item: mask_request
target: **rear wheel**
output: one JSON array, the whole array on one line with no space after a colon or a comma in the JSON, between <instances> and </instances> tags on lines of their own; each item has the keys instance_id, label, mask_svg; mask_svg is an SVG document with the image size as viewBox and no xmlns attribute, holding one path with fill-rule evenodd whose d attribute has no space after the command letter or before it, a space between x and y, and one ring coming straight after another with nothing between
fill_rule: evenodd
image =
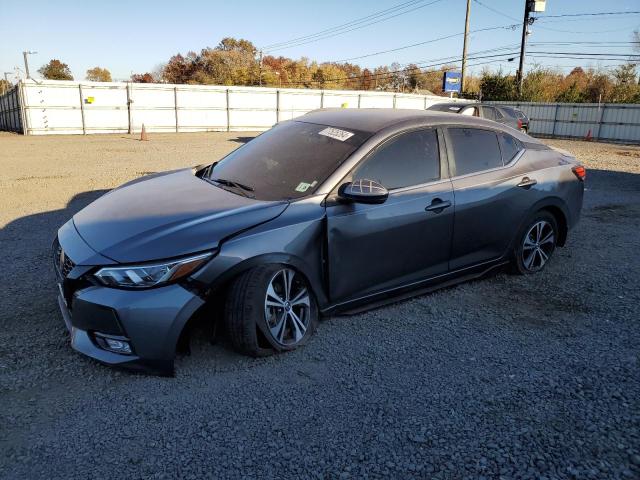
<instances>
[{"instance_id":1,"label":"rear wheel","mask_svg":"<svg viewBox=\"0 0 640 480\"><path fill-rule=\"evenodd\" d=\"M271 354L275 351L285 351L292 350L304 344L313 333L318 319L317 305L305 277L295 270L287 266L275 264L254 268L243 274L235 280L228 293L225 311L225 323L233 347L242 353L253 356L263 356Z\"/></svg>"},{"instance_id":2,"label":"rear wheel","mask_svg":"<svg viewBox=\"0 0 640 480\"><path fill-rule=\"evenodd\" d=\"M526 225L519 237L519 241L514 250L514 264L518 273L525 274L529 274L539 272L545 267L555 250L558 237L558 230L557 223L554 216L550 213L545 211L541 211L536 214Z\"/></svg>"}]
</instances>

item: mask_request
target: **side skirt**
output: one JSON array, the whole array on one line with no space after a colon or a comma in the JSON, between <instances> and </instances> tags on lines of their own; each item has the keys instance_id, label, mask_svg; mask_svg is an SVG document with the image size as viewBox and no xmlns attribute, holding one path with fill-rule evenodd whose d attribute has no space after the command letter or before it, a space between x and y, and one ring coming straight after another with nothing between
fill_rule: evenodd
<instances>
[{"instance_id":1,"label":"side skirt","mask_svg":"<svg viewBox=\"0 0 640 480\"><path fill-rule=\"evenodd\" d=\"M320 312L325 315L339 313L345 315L354 315L411 298L429 293L482 277L490 272L508 264L509 260L502 259L452 272L421 281L415 284L399 287L383 292L329 306Z\"/></svg>"}]
</instances>

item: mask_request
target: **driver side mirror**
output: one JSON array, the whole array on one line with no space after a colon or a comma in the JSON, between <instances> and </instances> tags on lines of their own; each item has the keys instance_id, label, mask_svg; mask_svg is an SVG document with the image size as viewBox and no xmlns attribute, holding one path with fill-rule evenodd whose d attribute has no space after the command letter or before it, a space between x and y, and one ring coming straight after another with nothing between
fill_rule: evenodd
<instances>
[{"instance_id":1,"label":"driver side mirror","mask_svg":"<svg viewBox=\"0 0 640 480\"><path fill-rule=\"evenodd\" d=\"M341 185L338 191L339 198L359 203L370 204L379 204L383 203L387 200L389 193L387 189L382 185L372 180L364 179L359 179L352 182L348 182Z\"/></svg>"}]
</instances>

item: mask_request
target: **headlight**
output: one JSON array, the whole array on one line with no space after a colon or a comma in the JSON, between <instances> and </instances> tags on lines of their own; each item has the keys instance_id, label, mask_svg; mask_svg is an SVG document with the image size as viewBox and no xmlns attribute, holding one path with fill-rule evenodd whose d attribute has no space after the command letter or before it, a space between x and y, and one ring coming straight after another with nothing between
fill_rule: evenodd
<instances>
[{"instance_id":1,"label":"headlight","mask_svg":"<svg viewBox=\"0 0 640 480\"><path fill-rule=\"evenodd\" d=\"M212 257L213 253L200 254L202 255L186 257L162 263L146 264L116 267L106 267L102 268L93 275L104 285L113 287L146 288L157 286L180 279L187 276L192 273Z\"/></svg>"}]
</instances>

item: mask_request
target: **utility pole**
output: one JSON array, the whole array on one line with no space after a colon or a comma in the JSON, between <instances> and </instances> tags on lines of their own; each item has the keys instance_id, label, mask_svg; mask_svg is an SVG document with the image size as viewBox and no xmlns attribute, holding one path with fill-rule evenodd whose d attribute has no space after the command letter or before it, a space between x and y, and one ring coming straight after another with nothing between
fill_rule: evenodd
<instances>
[{"instance_id":1,"label":"utility pole","mask_svg":"<svg viewBox=\"0 0 640 480\"><path fill-rule=\"evenodd\" d=\"M259 86L262 86L262 75L263 57L263 52L261 49L259 52Z\"/></svg>"},{"instance_id":2,"label":"utility pole","mask_svg":"<svg viewBox=\"0 0 640 480\"><path fill-rule=\"evenodd\" d=\"M523 23L521 45L519 65L518 76L518 94L521 95L522 93L524 73L523 71L524 67L525 55L526 41L528 32L528 28L530 19L530 15L532 3L530 0L525 0L525 6Z\"/></svg>"},{"instance_id":3,"label":"utility pole","mask_svg":"<svg viewBox=\"0 0 640 480\"><path fill-rule=\"evenodd\" d=\"M462 65L461 78L461 87L460 92L463 93L465 88L466 58L467 60L467 47L469 30L470 16L471 0L467 0L466 12L465 29L463 45Z\"/></svg>"},{"instance_id":4,"label":"utility pole","mask_svg":"<svg viewBox=\"0 0 640 480\"><path fill-rule=\"evenodd\" d=\"M3 85L3 89L2 94L4 94L8 89L9 83L8 79L8 75L12 73L13 72L4 72L4 78L5 82Z\"/></svg>"},{"instance_id":5,"label":"utility pole","mask_svg":"<svg viewBox=\"0 0 640 480\"><path fill-rule=\"evenodd\" d=\"M29 79L31 78L30 75L29 67L28 62L28 55L38 53L35 51L23 51L23 55L25 68L26 78Z\"/></svg>"}]
</instances>

